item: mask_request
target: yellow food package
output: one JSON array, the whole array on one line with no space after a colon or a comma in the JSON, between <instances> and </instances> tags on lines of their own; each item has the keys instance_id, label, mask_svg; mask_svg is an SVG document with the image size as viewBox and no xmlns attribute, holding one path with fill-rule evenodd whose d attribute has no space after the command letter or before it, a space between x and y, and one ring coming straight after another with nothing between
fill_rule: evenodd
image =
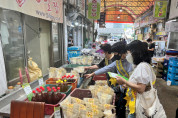
<instances>
[{"instance_id":1,"label":"yellow food package","mask_svg":"<svg viewBox=\"0 0 178 118\"><path fill-rule=\"evenodd\" d=\"M33 60L32 62L32 58L29 58L28 61L28 68L30 79L31 82L36 80L40 77L42 76L42 72L40 68L38 66Z\"/></svg>"},{"instance_id":2,"label":"yellow food package","mask_svg":"<svg viewBox=\"0 0 178 118\"><path fill-rule=\"evenodd\" d=\"M71 100L73 104L76 103L80 104L84 104L84 101L78 98L72 97L71 96Z\"/></svg>"}]
</instances>

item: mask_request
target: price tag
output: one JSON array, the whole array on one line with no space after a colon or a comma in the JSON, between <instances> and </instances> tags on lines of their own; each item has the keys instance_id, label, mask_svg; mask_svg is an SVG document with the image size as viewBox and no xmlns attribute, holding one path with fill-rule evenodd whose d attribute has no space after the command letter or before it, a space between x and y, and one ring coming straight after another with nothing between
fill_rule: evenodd
<instances>
[{"instance_id":1,"label":"price tag","mask_svg":"<svg viewBox=\"0 0 178 118\"><path fill-rule=\"evenodd\" d=\"M43 86L44 85L43 78L44 77L40 77L38 80L39 84L39 86Z\"/></svg>"},{"instance_id":2,"label":"price tag","mask_svg":"<svg viewBox=\"0 0 178 118\"><path fill-rule=\"evenodd\" d=\"M32 90L29 84L30 83L26 83L22 85L22 87L24 90L26 94L29 101L31 101L33 94L32 95Z\"/></svg>"},{"instance_id":3,"label":"price tag","mask_svg":"<svg viewBox=\"0 0 178 118\"><path fill-rule=\"evenodd\" d=\"M61 118L61 116L60 107L54 107L54 117L57 118Z\"/></svg>"}]
</instances>

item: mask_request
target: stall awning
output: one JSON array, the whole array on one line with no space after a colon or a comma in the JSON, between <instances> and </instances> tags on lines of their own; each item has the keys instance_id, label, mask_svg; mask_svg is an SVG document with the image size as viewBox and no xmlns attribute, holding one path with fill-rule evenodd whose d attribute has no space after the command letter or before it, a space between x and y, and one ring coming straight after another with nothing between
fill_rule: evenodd
<instances>
[{"instance_id":1,"label":"stall awning","mask_svg":"<svg viewBox=\"0 0 178 118\"><path fill-rule=\"evenodd\" d=\"M154 5L154 1L156 0L101 0L101 12L107 11L106 12L106 22L107 20L112 21L120 21L124 22L123 21L127 22L129 21L133 21L141 15L146 11L149 9L150 9L150 7ZM117 17L119 16L120 18Z\"/></svg>"}]
</instances>

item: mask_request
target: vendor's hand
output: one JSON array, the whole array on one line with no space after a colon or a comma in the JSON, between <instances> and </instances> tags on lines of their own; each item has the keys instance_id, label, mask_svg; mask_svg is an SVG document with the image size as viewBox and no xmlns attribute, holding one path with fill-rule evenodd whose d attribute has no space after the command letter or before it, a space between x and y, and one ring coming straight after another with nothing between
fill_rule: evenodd
<instances>
[{"instance_id":1,"label":"vendor's hand","mask_svg":"<svg viewBox=\"0 0 178 118\"><path fill-rule=\"evenodd\" d=\"M92 74L87 74L83 76L87 77L85 78L88 79L94 75Z\"/></svg>"},{"instance_id":2,"label":"vendor's hand","mask_svg":"<svg viewBox=\"0 0 178 118\"><path fill-rule=\"evenodd\" d=\"M118 84L121 85L125 84L126 80L121 77L120 78L118 75L116 79Z\"/></svg>"}]
</instances>

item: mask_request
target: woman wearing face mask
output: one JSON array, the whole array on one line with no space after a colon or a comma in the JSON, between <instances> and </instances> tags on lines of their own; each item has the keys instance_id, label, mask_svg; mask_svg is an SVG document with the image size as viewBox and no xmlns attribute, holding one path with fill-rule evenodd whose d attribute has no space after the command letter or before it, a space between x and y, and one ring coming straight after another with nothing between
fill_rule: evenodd
<instances>
[{"instance_id":1,"label":"woman wearing face mask","mask_svg":"<svg viewBox=\"0 0 178 118\"><path fill-rule=\"evenodd\" d=\"M136 116L135 109L137 96L135 95L138 93L142 93L150 89L150 82L155 82L156 78L155 74L154 74L151 65L150 67L151 58L149 55L148 51L145 47L145 46L142 41L136 40L132 42L127 46L128 52L127 56L126 58L128 62L132 63L136 67L133 72L129 79L129 81L127 81L121 77L118 77L117 79L117 83L120 85L124 85L124 84L128 87L125 99L127 100L127 104L130 111L128 118L135 118Z\"/></svg>"},{"instance_id":2,"label":"woman wearing face mask","mask_svg":"<svg viewBox=\"0 0 178 118\"><path fill-rule=\"evenodd\" d=\"M101 68L110 64L115 61L114 55L115 54L111 53L111 45L109 44L105 44L101 46L101 48L104 52L105 57L98 65L88 66L90 67L85 67L85 69L96 69Z\"/></svg>"},{"instance_id":3,"label":"woman wearing face mask","mask_svg":"<svg viewBox=\"0 0 178 118\"><path fill-rule=\"evenodd\" d=\"M116 59L116 61L109 65L94 72L95 73L85 75L87 79L88 78L89 78L95 75L99 75L105 73L115 71L117 71L117 73L128 78L129 78L129 74L132 70L132 64L129 63L126 59L126 55L127 51L126 48L126 44L122 42L117 42L119 43L115 43L112 47L112 52L114 52L115 56L114 56ZM125 106L126 102L123 98L125 97L125 90L121 87L123 86L120 86L116 85L115 87L110 85L111 84L109 82L109 86L111 86L115 92L118 97L118 101L116 101L116 112L117 118L125 118Z\"/></svg>"}]
</instances>

